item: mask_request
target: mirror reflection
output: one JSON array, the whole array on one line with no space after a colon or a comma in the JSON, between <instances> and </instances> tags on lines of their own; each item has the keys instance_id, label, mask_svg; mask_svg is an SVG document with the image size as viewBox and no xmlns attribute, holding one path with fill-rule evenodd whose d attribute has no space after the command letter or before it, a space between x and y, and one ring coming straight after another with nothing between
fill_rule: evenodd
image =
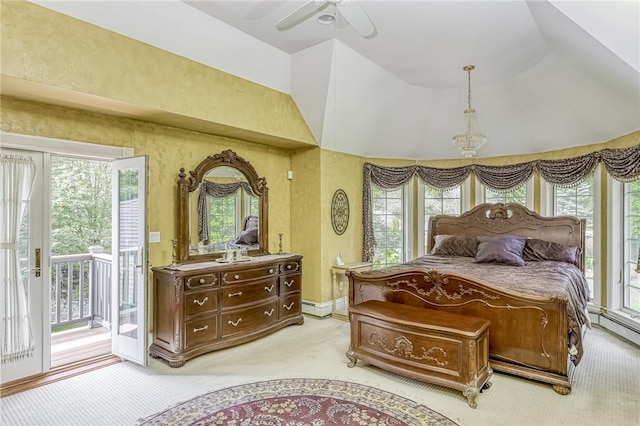
<instances>
[{"instance_id":1,"label":"mirror reflection","mask_svg":"<svg viewBox=\"0 0 640 426\"><path fill-rule=\"evenodd\" d=\"M259 249L259 198L254 192L244 174L235 168L227 166L212 168L204 177L197 189L190 194L190 211L196 213L188 215L193 219L190 228L190 253L194 254L217 253L231 249L235 250L239 249L254 250Z\"/></svg>"},{"instance_id":2,"label":"mirror reflection","mask_svg":"<svg viewBox=\"0 0 640 426\"><path fill-rule=\"evenodd\" d=\"M208 156L192 171L186 172L184 168L180 169L178 184L178 224L177 261L181 263L211 260L221 258L225 255L233 252L242 257L268 254L268 190L265 177L260 177L251 164L231 150L226 150L220 153Z\"/></svg>"}]
</instances>

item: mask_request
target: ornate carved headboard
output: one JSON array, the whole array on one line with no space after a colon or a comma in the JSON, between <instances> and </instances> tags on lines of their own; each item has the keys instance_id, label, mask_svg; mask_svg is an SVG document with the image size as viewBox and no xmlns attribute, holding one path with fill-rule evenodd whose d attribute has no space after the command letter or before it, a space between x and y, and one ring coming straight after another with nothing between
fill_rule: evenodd
<instances>
[{"instance_id":1,"label":"ornate carved headboard","mask_svg":"<svg viewBox=\"0 0 640 426\"><path fill-rule=\"evenodd\" d=\"M525 236L579 247L581 251L580 268L584 270L586 220L570 216L543 217L517 203L497 204L484 203L458 216L444 215L437 215L430 218L428 237L428 251L430 252L434 244L436 235L450 235L471 236L508 234Z\"/></svg>"}]
</instances>

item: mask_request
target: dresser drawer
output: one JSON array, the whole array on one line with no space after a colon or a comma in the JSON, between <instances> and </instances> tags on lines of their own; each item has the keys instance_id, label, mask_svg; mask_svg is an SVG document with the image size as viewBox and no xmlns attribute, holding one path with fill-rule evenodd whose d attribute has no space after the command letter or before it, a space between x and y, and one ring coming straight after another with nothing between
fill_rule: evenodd
<instances>
[{"instance_id":1,"label":"dresser drawer","mask_svg":"<svg viewBox=\"0 0 640 426\"><path fill-rule=\"evenodd\" d=\"M279 295L282 296L292 292L299 292L301 288L301 278L300 274L293 274L289 275L279 276Z\"/></svg>"},{"instance_id":2,"label":"dresser drawer","mask_svg":"<svg viewBox=\"0 0 640 426\"><path fill-rule=\"evenodd\" d=\"M278 318L278 304L276 299L272 301L255 307L245 309L241 309L222 314L222 338L241 333L246 333L266 327L277 322Z\"/></svg>"},{"instance_id":3,"label":"dresser drawer","mask_svg":"<svg viewBox=\"0 0 640 426\"><path fill-rule=\"evenodd\" d=\"M190 320L185 322L185 349L198 345L214 341L217 337L217 316L207 318Z\"/></svg>"},{"instance_id":4,"label":"dresser drawer","mask_svg":"<svg viewBox=\"0 0 640 426\"><path fill-rule=\"evenodd\" d=\"M221 288L222 296L221 304L223 309L228 309L258 302L277 296L277 280L273 277L272 279L245 284L231 285L226 285Z\"/></svg>"},{"instance_id":5,"label":"dresser drawer","mask_svg":"<svg viewBox=\"0 0 640 426\"><path fill-rule=\"evenodd\" d=\"M185 290L197 289L203 287L208 286L212 286L217 284L218 279L217 274L204 274L202 275L196 275L185 277Z\"/></svg>"},{"instance_id":6,"label":"dresser drawer","mask_svg":"<svg viewBox=\"0 0 640 426\"><path fill-rule=\"evenodd\" d=\"M287 261L281 264L280 265L280 273L284 274L296 272L299 272L301 266L299 261L295 260L290 260L292 261Z\"/></svg>"},{"instance_id":7,"label":"dresser drawer","mask_svg":"<svg viewBox=\"0 0 640 426\"><path fill-rule=\"evenodd\" d=\"M208 312L212 312L216 310L218 306L217 298L218 294L218 289L211 289L209 290L205 290L189 292L185 293L184 298L185 302L185 315L187 317Z\"/></svg>"},{"instance_id":8,"label":"dresser drawer","mask_svg":"<svg viewBox=\"0 0 640 426\"><path fill-rule=\"evenodd\" d=\"M278 270L276 265L272 264L257 268L251 269L231 271L222 273L222 284L232 284L249 280L270 278L277 276Z\"/></svg>"},{"instance_id":9,"label":"dresser drawer","mask_svg":"<svg viewBox=\"0 0 640 426\"><path fill-rule=\"evenodd\" d=\"M280 302L278 307L279 313L279 319L283 319L288 317L301 315L301 297L299 292L294 294L279 298Z\"/></svg>"}]
</instances>

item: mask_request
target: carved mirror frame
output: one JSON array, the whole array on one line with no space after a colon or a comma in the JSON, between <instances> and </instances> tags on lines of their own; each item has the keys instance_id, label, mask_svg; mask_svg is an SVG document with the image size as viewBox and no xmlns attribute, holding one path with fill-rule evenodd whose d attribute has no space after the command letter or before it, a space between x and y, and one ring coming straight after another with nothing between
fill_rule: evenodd
<instances>
[{"instance_id":1,"label":"carved mirror frame","mask_svg":"<svg viewBox=\"0 0 640 426\"><path fill-rule=\"evenodd\" d=\"M177 258L178 262L183 263L211 260L222 257L225 253L219 252L200 254L190 253L190 194L197 190L207 173L214 168L222 166L232 167L243 173L252 189L255 195L259 197L259 215L258 222L259 234L258 239L259 249L248 251L249 256L268 254L268 190L265 177L259 177L253 166L247 161L231 150L226 150L218 154L209 156L198 165L194 171L189 171L188 178L184 168L180 169L178 184L178 231Z\"/></svg>"}]
</instances>

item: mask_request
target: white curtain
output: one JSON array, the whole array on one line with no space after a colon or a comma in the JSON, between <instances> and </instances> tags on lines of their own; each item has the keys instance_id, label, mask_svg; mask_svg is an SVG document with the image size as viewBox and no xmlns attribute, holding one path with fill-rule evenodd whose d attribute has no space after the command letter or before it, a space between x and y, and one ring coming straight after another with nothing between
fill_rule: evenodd
<instances>
[{"instance_id":1,"label":"white curtain","mask_svg":"<svg viewBox=\"0 0 640 426\"><path fill-rule=\"evenodd\" d=\"M18 360L33 354L33 339L30 322L27 291L22 281L23 275L21 269L18 248L18 238L21 224L30 196L35 173L35 166L30 158L26 157L7 155L0 155L0 181L1 190L0 197L1 201L0 210L0 270L1 284L0 317L2 321L2 328L0 338L1 359L2 363Z\"/></svg>"}]
</instances>

